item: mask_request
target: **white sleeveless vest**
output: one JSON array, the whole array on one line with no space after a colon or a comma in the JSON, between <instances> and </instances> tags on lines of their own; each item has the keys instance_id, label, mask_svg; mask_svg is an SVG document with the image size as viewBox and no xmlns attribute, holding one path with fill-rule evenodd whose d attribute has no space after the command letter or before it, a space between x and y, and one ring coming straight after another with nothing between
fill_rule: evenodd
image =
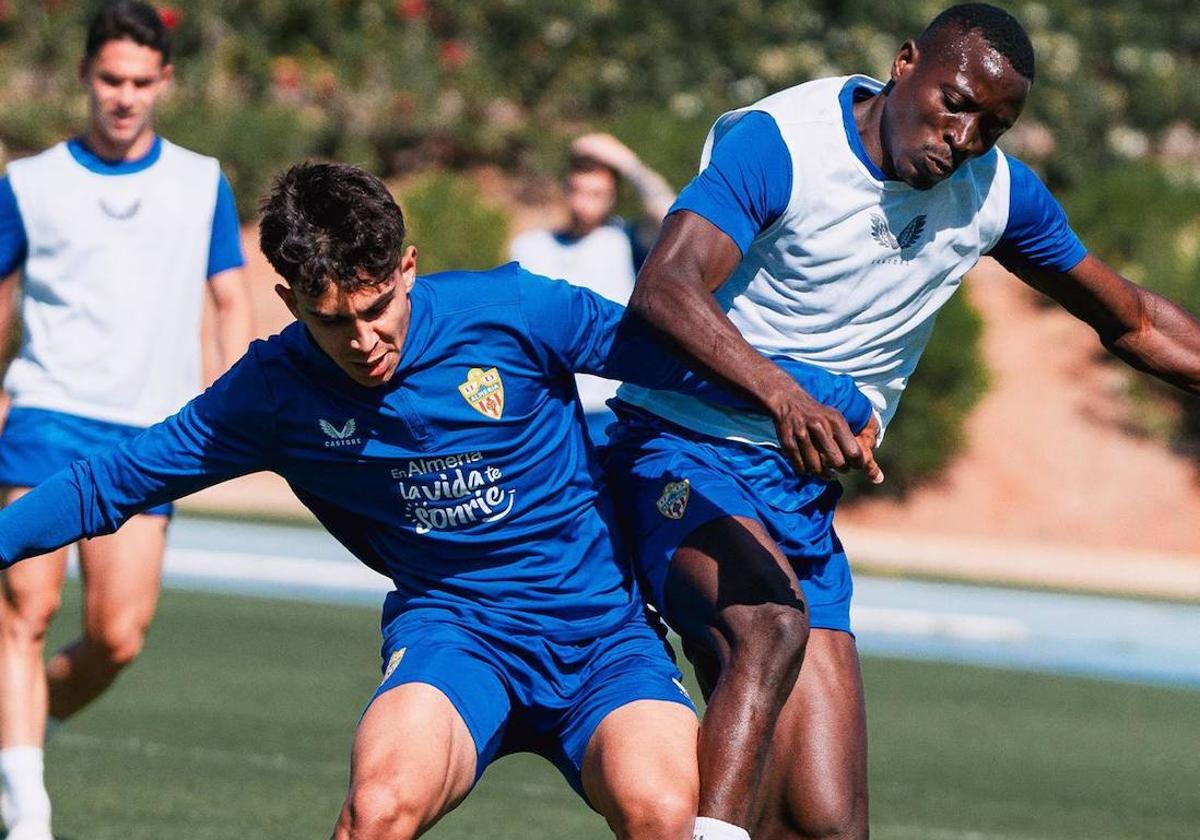
<instances>
[{"instance_id":1,"label":"white sleeveless vest","mask_svg":"<svg viewBox=\"0 0 1200 840\"><path fill-rule=\"evenodd\" d=\"M863 76L812 81L775 94L749 107L723 115L709 133L700 168L707 165L716 138L748 111L762 111L774 118L791 157L793 176L790 203L780 217L754 239L736 270L716 292L717 301L750 344L767 355L782 355L852 376L887 426L930 335L937 313L959 286L962 276L1002 237L1008 220L1010 182L1007 162L998 148L970 162L930 190L920 191L900 181L879 181L849 146L839 95L849 81L879 90L881 83ZM685 427L710 435L777 446L773 425L764 418L709 406L691 397L623 385L618 395L624 400Z\"/></svg>"},{"instance_id":2,"label":"white sleeveless vest","mask_svg":"<svg viewBox=\"0 0 1200 840\"><path fill-rule=\"evenodd\" d=\"M99 174L78 163L63 142L36 156L11 162L7 171L27 234L28 250L23 279L23 341L4 381L14 405L55 410L89 418L137 426L147 426L178 410L200 386L199 332L219 174L217 161L163 141L159 159L144 170L121 174Z\"/></svg>"}]
</instances>

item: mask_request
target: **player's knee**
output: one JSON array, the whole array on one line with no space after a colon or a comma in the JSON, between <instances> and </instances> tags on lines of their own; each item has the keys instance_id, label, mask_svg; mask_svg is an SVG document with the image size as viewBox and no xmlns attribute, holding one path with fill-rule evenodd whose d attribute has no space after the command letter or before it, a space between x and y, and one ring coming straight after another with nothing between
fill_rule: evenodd
<instances>
[{"instance_id":1,"label":"player's knee","mask_svg":"<svg viewBox=\"0 0 1200 840\"><path fill-rule=\"evenodd\" d=\"M400 840L416 837L424 823L427 805L401 786L389 781L361 781L354 784L344 812L345 820L349 828L348 837L352 840Z\"/></svg>"},{"instance_id":2,"label":"player's knee","mask_svg":"<svg viewBox=\"0 0 1200 840\"><path fill-rule=\"evenodd\" d=\"M663 838L688 836L695 820L698 806L698 791L685 785L665 783L658 785L642 785L619 802L618 835L633 840L657 840Z\"/></svg>"},{"instance_id":3,"label":"player's knee","mask_svg":"<svg viewBox=\"0 0 1200 840\"><path fill-rule=\"evenodd\" d=\"M61 598L58 592L50 592L33 596L24 597L14 602L10 602L0 622L6 640L28 643L42 643L53 618L60 608Z\"/></svg>"},{"instance_id":4,"label":"player's knee","mask_svg":"<svg viewBox=\"0 0 1200 840\"><path fill-rule=\"evenodd\" d=\"M87 634L86 639L96 658L104 667L117 671L126 667L136 659L144 646L146 629L139 625L116 625L100 628Z\"/></svg>"},{"instance_id":5,"label":"player's knee","mask_svg":"<svg viewBox=\"0 0 1200 840\"><path fill-rule=\"evenodd\" d=\"M814 802L810 802L800 813L793 813L790 820L794 834L800 840L865 840L868 836L868 827L865 803L851 794L828 789L825 796Z\"/></svg>"},{"instance_id":6,"label":"player's knee","mask_svg":"<svg viewBox=\"0 0 1200 840\"><path fill-rule=\"evenodd\" d=\"M770 672L794 669L802 661L809 634L809 625L806 612L798 607L780 603L765 603L748 607L730 624L732 631L731 647L733 656L749 667Z\"/></svg>"}]
</instances>

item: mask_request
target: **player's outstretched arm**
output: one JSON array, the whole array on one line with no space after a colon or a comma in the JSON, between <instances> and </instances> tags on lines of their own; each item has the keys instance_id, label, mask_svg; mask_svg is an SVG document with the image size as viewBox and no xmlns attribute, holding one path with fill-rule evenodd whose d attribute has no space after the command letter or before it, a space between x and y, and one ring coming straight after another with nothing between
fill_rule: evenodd
<instances>
[{"instance_id":1,"label":"player's outstretched arm","mask_svg":"<svg viewBox=\"0 0 1200 840\"><path fill-rule=\"evenodd\" d=\"M1103 346L1127 363L1181 389L1200 395L1200 321L1177 304L1128 280L1098 258L1088 255L1074 267L1064 272L1034 268L1016 260L1000 260L1003 264L1031 286L1048 295L1077 317L1095 329Z\"/></svg>"},{"instance_id":2,"label":"player's outstretched arm","mask_svg":"<svg viewBox=\"0 0 1200 840\"><path fill-rule=\"evenodd\" d=\"M0 568L83 539L113 532L135 514L233 477L266 468L274 432L274 417L251 351L239 364L175 415L106 453L74 463L0 511Z\"/></svg>"},{"instance_id":3,"label":"player's outstretched arm","mask_svg":"<svg viewBox=\"0 0 1200 840\"><path fill-rule=\"evenodd\" d=\"M833 470L862 469L870 461L839 411L815 401L788 373L756 351L737 330L717 304L712 292L726 280L743 257L736 243L720 229L696 213L679 210L667 218L662 231L638 277L629 308L672 341L701 366L747 394L768 411L775 423L782 449L800 472L821 475Z\"/></svg>"}]
</instances>

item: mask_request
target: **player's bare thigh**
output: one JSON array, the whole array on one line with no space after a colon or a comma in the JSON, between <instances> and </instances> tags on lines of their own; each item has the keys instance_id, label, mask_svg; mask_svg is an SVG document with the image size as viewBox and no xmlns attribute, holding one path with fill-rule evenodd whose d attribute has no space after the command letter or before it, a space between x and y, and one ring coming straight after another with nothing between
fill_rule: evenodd
<instances>
[{"instance_id":1,"label":"player's bare thigh","mask_svg":"<svg viewBox=\"0 0 1200 840\"><path fill-rule=\"evenodd\" d=\"M121 666L132 660L140 650L147 629L154 615L160 591L168 524L167 516L142 514L131 518L115 533L83 541L79 545L80 567L84 585L84 637Z\"/></svg>"},{"instance_id":2,"label":"player's bare thigh","mask_svg":"<svg viewBox=\"0 0 1200 840\"><path fill-rule=\"evenodd\" d=\"M758 840L807 840L812 837L833 840L862 840L868 833L867 735L863 687L856 645L851 634L833 630L815 629L811 630L805 662L778 722L767 767L765 805L759 830L751 834Z\"/></svg>"},{"instance_id":3,"label":"player's bare thigh","mask_svg":"<svg viewBox=\"0 0 1200 840\"><path fill-rule=\"evenodd\" d=\"M66 574L68 549L64 548L49 554L27 559L0 574L0 715L0 746L41 745L44 731L47 697L43 665L43 649L45 634L61 603L61 593ZM29 488L4 488L2 492L5 505L28 492Z\"/></svg>"},{"instance_id":4,"label":"player's bare thigh","mask_svg":"<svg viewBox=\"0 0 1200 840\"><path fill-rule=\"evenodd\" d=\"M640 700L625 705L608 714L600 723L588 744L581 772L584 790L591 804L603 815L617 838L659 840L689 840L695 820L699 793L697 758L698 719L691 709L678 703L656 700Z\"/></svg>"},{"instance_id":5,"label":"player's bare thigh","mask_svg":"<svg viewBox=\"0 0 1200 840\"><path fill-rule=\"evenodd\" d=\"M475 781L477 751L465 721L445 694L427 683L408 683L388 690L374 699L358 726L352 754L350 788L334 834L334 840L402 840L418 836L463 800Z\"/></svg>"},{"instance_id":6,"label":"player's bare thigh","mask_svg":"<svg viewBox=\"0 0 1200 840\"><path fill-rule=\"evenodd\" d=\"M11 617L18 617L28 621L36 617L40 619L37 623L48 623L58 609L63 583L65 579L68 549L64 547L53 552L28 559L0 573L0 583L3 589L3 606L5 622ZM3 506L7 506L29 492L33 488L23 487L0 487L0 501Z\"/></svg>"},{"instance_id":7,"label":"player's bare thigh","mask_svg":"<svg viewBox=\"0 0 1200 840\"><path fill-rule=\"evenodd\" d=\"M708 646L711 653L722 658L727 657L732 639L746 634L747 626L765 623L779 615L794 617L803 624L807 609L800 585L786 558L759 521L739 516L726 516L697 528L675 552L666 583L667 616L672 626L687 639Z\"/></svg>"}]
</instances>

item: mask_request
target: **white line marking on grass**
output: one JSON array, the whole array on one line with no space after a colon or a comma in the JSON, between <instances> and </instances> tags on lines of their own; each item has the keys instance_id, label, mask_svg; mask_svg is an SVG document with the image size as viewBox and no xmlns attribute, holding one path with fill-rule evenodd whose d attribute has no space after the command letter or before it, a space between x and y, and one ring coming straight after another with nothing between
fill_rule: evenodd
<instances>
[{"instance_id":1,"label":"white line marking on grass","mask_svg":"<svg viewBox=\"0 0 1200 840\"><path fill-rule=\"evenodd\" d=\"M136 736L113 738L70 732L58 732L54 738L55 742L71 748L94 749L127 753L149 758L162 757L176 759L182 758L194 764L249 766L260 769L309 774L315 770L342 778L348 774L348 764L344 762L312 761L299 759L280 753L269 754L246 751L234 751L205 747L176 745L147 740Z\"/></svg>"},{"instance_id":2,"label":"white line marking on grass","mask_svg":"<svg viewBox=\"0 0 1200 840\"><path fill-rule=\"evenodd\" d=\"M175 548L167 550L165 565L167 573L212 580L246 583L268 583L295 586L308 586L384 594L395 587L388 579L359 563L294 558L272 555Z\"/></svg>"},{"instance_id":3,"label":"white line marking on grass","mask_svg":"<svg viewBox=\"0 0 1200 840\"><path fill-rule=\"evenodd\" d=\"M1033 636L1032 631L1024 622L1014 619L962 613L936 612L898 608L852 606L852 624L857 632L882 633L976 641L995 641L1013 643L1025 642Z\"/></svg>"}]
</instances>

